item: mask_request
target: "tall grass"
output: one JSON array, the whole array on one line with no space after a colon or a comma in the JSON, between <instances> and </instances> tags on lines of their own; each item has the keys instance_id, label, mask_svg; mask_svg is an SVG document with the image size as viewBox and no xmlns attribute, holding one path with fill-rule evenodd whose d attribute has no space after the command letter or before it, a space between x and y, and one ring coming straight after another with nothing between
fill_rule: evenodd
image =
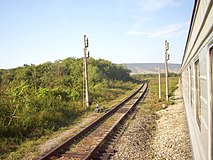
<instances>
[{"instance_id":1,"label":"tall grass","mask_svg":"<svg viewBox=\"0 0 213 160\"><path fill-rule=\"evenodd\" d=\"M0 138L0 159L22 159L25 155L27 151L34 152L33 150L36 150L36 146L43 142L43 141L47 139L43 137L48 137L55 133L60 132L60 127L67 128L74 123L79 120L86 115L92 112L95 107L95 103L93 103L91 107L87 109L80 107L82 104L81 102L77 103L68 103L64 104L61 101L59 105L54 105L55 103L51 103L51 107L48 103L50 99L44 99L46 106L49 105L46 110L38 113L40 114L33 114L30 116L32 119L25 119L25 121L34 121L35 125L41 126L23 138L19 136L9 136ZM137 84L130 81L126 82L114 81L114 84L112 81L106 89L102 90L101 94L106 96L102 98L100 105L109 108L113 105L118 103L124 97L128 95ZM27 111L23 118L28 116ZM57 98L53 100L58 103ZM37 105L42 102L37 101ZM30 112L34 112L31 108ZM91 97L95 95L90 94ZM45 125L49 127L44 128Z\"/></svg>"},{"instance_id":2,"label":"tall grass","mask_svg":"<svg viewBox=\"0 0 213 160\"><path fill-rule=\"evenodd\" d=\"M161 99L159 99L159 90L158 77L157 75L153 75L149 77L146 76L145 79L149 81L149 91L148 95L141 105L142 105L140 112L143 114L152 114L162 109L163 103L166 107L167 106L174 103L173 98L174 92L176 88L177 90L177 86L179 79L180 78L176 76L172 77L169 77L169 101L166 101L165 86L165 79L163 76L161 79ZM144 79L144 75L141 75L141 77L139 76L138 78Z\"/></svg>"}]
</instances>

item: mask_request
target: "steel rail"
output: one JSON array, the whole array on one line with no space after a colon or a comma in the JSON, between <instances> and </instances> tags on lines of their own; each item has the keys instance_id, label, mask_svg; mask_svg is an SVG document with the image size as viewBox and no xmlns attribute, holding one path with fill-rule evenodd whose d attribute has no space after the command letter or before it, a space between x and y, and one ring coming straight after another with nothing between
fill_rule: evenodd
<instances>
[{"instance_id":1,"label":"steel rail","mask_svg":"<svg viewBox=\"0 0 213 160\"><path fill-rule=\"evenodd\" d=\"M110 116L116 112L119 108L127 102L139 92L144 86L144 84L138 88L135 92L126 98L103 115L91 124L86 127L75 135L66 140L65 142L49 151L49 152L45 154L39 158L36 159L39 160L45 160L49 159L54 156L56 155L65 148L70 145L77 141L79 139L87 133L93 129L98 125L105 120ZM93 156L96 151L98 147L96 146L93 150L93 151L89 153L90 154L85 157L89 157L86 159L88 159L92 156ZM102 146L102 145L104 141L100 143L102 144L98 144L98 146ZM116 128L115 124L113 128ZM110 133L106 134L109 136ZM140 96L139 100L141 98ZM146 85L147 87L147 84ZM137 101L138 103L138 100ZM129 113L129 110L128 111Z\"/></svg>"},{"instance_id":2,"label":"steel rail","mask_svg":"<svg viewBox=\"0 0 213 160\"><path fill-rule=\"evenodd\" d=\"M104 144L109 138L110 140L110 138L117 129L122 122L125 121L125 120L129 114L131 112L132 112L137 103L142 99L145 94L148 88L148 86L146 83L144 87L145 88L141 95L134 103L131 108L129 108L126 112L117 122L118 123L115 123L110 132L103 138L101 142L99 142L96 146L84 159L85 160L89 160L93 158Z\"/></svg>"}]
</instances>

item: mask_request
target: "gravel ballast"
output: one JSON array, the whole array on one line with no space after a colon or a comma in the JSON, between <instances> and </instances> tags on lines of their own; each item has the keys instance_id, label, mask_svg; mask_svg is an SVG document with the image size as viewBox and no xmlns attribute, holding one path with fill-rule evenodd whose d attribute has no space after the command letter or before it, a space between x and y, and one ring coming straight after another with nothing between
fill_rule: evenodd
<instances>
[{"instance_id":1,"label":"gravel ballast","mask_svg":"<svg viewBox=\"0 0 213 160\"><path fill-rule=\"evenodd\" d=\"M113 157L110 157L115 160L125 160L123 159L134 160L138 159L141 160L165 160L163 159L172 160L188 160L192 159L188 129L181 92L180 87L174 92L175 104L168 107L159 111L152 115L141 115L138 113L135 118L130 123L127 129L118 141L118 142L115 146L115 150L117 151Z\"/></svg>"}]
</instances>

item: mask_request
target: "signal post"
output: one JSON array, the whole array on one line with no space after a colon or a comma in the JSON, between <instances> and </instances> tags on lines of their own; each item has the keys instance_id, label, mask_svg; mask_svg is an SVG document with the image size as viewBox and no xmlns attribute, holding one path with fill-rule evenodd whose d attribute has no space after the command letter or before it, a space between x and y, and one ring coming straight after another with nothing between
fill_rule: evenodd
<instances>
[{"instance_id":1,"label":"signal post","mask_svg":"<svg viewBox=\"0 0 213 160\"><path fill-rule=\"evenodd\" d=\"M83 107L86 103L86 107L89 107L90 105L89 98L88 83L88 69L87 60L89 57L89 51L87 54L87 49L89 45L89 42L87 37L86 36L85 34L84 36L84 46L83 51L84 49L83 65L83 71L84 69L83 74Z\"/></svg>"},{"instance_id":2,"label":"signal post","mask_svg":"<svg viewBox=\"0 0 213 160\"><path fill-rule=\"evenodd\" d=\"M169 98L169 89L168 74L168 64L169 56L168 52L169 48L169 42L168 44L167 40L165 40L165 74L166 88L166 99L168 102Z\"/></svg>"}]
</instances>

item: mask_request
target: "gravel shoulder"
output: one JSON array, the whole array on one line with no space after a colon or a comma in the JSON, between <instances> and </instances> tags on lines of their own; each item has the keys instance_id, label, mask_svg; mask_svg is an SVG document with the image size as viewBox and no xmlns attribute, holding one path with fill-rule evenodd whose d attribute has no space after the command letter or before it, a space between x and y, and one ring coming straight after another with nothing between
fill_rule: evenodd
<instances>
[{"instance_id":1,"label":"gravel shoulder","mask_svg":"<svg viewBox=\"0 0 213 160\"><path fill-rule=\"evenodd\" d=\"M184 108L180 87L174 92L175 104L168 107L159 111L152 115L144 115L142 116L138 113L135 118L130 122L129 126L122 136L118 141L115 147L116 152L112 159L117 160L129 159L130 160L136 159L145 160L165 160L163 159L172 160L180 160L184 159L188 160L192 159L188 129Z\"/></svg>"}]
</instances>

